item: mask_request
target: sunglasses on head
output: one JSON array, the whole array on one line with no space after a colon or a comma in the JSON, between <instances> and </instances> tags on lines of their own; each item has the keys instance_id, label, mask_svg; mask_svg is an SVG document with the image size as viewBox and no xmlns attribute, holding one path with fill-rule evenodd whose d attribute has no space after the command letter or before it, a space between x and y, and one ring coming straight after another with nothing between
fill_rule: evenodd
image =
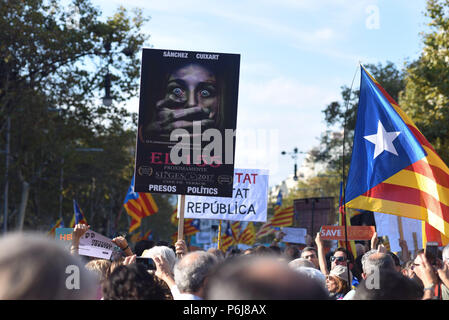
<instances>
[{"instance_id":1,"label":"sunglasses on head","mask_svg":"<svg viewBox=\"0 0 449 320\"><path fill-rule=\"evenodd\" d=\"M331 256L330 259L331 262L337 261L340 262L344 262L345 260L345 258L343 257L339 257Z\"/></svg>"}]
</instances>

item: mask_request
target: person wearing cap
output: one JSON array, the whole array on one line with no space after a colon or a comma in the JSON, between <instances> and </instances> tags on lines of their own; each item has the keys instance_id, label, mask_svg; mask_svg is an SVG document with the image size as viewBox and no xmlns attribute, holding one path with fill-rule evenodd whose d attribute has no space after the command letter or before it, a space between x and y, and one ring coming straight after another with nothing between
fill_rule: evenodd
<instances>
[{"instance_id":1,"label":"person wearing cap","mask_svg":"<svg viewBox=\"0 0 449 320\"><path fill-rule=\"evenodd\" d=\"M348 270L347 266L337 265L330 271L328 276L326 276L326 285L329 292L331 298L338 300L343 299L344 297L351 289L350 283L352 283L352 273ZM349 275L349 280L348 278Z\"/></svg>"}]
</instances>

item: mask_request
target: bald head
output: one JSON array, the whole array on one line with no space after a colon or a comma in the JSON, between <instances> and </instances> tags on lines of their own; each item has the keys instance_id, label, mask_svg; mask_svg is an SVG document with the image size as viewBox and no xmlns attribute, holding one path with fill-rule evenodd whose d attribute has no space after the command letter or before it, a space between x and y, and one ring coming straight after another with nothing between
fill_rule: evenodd
<instances>
[{"instance_id":1,"label":"bald head","mask_svg":"<svg viewBox=\"0 0 449 320\"><path fill-rule=\"evenodd\" d=\"M213 254L202 251L194 251L184 256L181 260L176 263L174 270L175 282L181 293L187 293L198 294L201 290L203 286L205 278L207 277L211 270L217 264L217 258Z\"/></svg>"}]
</instances>

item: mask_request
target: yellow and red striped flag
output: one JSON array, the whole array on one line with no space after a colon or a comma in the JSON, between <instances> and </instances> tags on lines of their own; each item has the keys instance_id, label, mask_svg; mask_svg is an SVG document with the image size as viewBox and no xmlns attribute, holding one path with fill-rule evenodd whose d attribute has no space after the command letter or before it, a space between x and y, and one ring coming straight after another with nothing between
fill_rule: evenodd
<instances>
[{"instance_id":1,"label":"yellow and red striped flag","mask_svg":"<svg viewBox=\"0 0 449 320\"><path fill-rule=\"evenodd\" d=\"M370 74L362 67L362 75L359 101L351 162L345 194L345 201L347 207L392 214L425 221L445 236L449 238L449 169L413 122Z\"/></svg>"},{"instance_id":2,"label":"yellow and red striped flag","mask_svg":"<svg viewBox=\"0 0 449 320\"><path fill-rule=\"evenodd\" d=\"M274 233L275 233L276 230L274 228L271 223L271 219L270 219L264 224L263 224L257 232L256 235L256 239L258 239L271 234Z\"/></svg>"},{"instance_id":3,"label":"yellow and red striped flag","mask_svg":"<svg viewBox=\"0 0 449 320\"><path fill-rule=\"evenodd\" d=\"M226 226L224 229L224 233L221 238L220 249L221 251L226 252L230 246L234 245L235 242L231 227L231 223L227 221Z\"/></svg>"},{"instance_id":4,"label":"yellow and red striped flag","mask_svg":"<svg viewBox=\"0 0 449 320\"><path fill-rule=\"evenodd\" d=\"M293 205L278 210L278 211L274 213L274 215L271 220L271 223L273 227L287 227L292 225L293 223L294 209Z\"/></svg>"},{"instance_id":5,"label":"yellow and red striped flag","mask_svg":"<svg viewBox=\"0 0 449 320\"><path fill-rule=\"evenodd\" d=\"M243 231L240 236L238 243L240 243L248 245L254 245L256 238L256 236L254 224L253 222L249 222L247 226Z\"/></svg>"}]
</instances>

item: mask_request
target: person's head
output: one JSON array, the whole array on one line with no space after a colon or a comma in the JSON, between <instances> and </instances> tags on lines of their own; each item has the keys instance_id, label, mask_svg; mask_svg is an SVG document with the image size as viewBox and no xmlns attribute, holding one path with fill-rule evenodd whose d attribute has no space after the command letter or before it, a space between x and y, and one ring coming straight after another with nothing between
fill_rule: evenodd
<instances>
[{"instance_id":1,"label":"person's head","mask_svg":"<svg viewBox=\"0 0 449 320\"><path fill-rule=\"evenodd\" d=\"M288 266L294 269L301 268L299 267L304 267L315 268L315 265L309 260L302 258L298 258L294 260L293 260L288 263Z\"/></svg>"},{"instance_id":2,"label":"person's head","mask_svg":"<svg viewBox=\"0 0 449 320\"><path fill-rule=\"evenodd\" d=\"M355 245L356 249L356 252L357 256L361 256L362 255L366 252L365 247L364 245L360 243L356 243Z\"/></svg>"},{"instance_id":3,"label":"person's head","mask_svg":"<svg viewBox=\"0 0 449 320\"><path fill-rule=\"evenodd\" d=\"M141 256L144 251L151 248L155 245L154 241L150 240L141 240L136 243L134 248L134 252L136 255L137 256Z\"/></svg>"},{"instance_id":4,"label":"person's head","mask_svg":"<svg viewBox=\"0 0 449 320\"><path fill-rule=\"evenodd\" d=\"M378 279L364 279L357 287L353 300L417 300L421 299L423 294L422 287L420 287L418 283L404 276L399 272L391 269L378 273Z\"/></svg>"},{"instance_id":5,"label":"person's head","mask_svg":"<svg viewBox=\"0 0 449 320\"><path fill-rule=\"evenodd\" d=\"M222 251L217 248L210 248L206 251L212 254L217 257L218 262L220 262L224 260L226 256L225 255Z\"/></svg>"},{"instance_id":6,"label":"person's head","mask_svg":"<svg viewBox=\"0 0 449 320\"><path fill-rule=\"evenodd\" d=\"M111 261L103 259L96 259L89 261L85 266L86 269L94 272L98 275L98 279L100 283L101 282L108 278L110 274L111 270Z\"/></svg>"},{"instance_id":7,"label":"person's head","mask_svg":"<svg viewBox=\"0 0 449 320\"><path fill-rule=\"evenodd\" d=\"M401 272L401 265L400 260L397 256L397 255L390 251L388 251L387 254L393 259L394 263L395 269L397 272Z\"/></svg>"},{"instance_id":8,"label":"person's head","mask_svg":"<svg viewBox=\"0 0 449 320\"><path fill-rule=\"evenodd\" d=\"M310 299L315 300L328 299L328 295L325 289L316 281L307 276L297 272L292 269L285 263L272 256L243 256L227 260L218 266L211 275L205 289L205 298L209 300L305 300Z\"/></svg>"},{"instance_id":9,"label":"person's head","mask_svg":"<svg viewBox=\"0 0 449 320\"><path fill-rule=\"evenodd\" d=\"M282 251L280 247L276 245L270 245L269 248L271 251L273 255L280 256L282 253Z\"/></svg>"},{"instance_id":10,"label":"person's head","mask_svg":"<svg viewBox=\"0 0 449 320\"><path fill-rule=\"evenodd\" d=\"M305 247L302 251L300 257L306 259L310 261L314 264L315 268L319 268L318 254L317 253L316 249L312 247Z\"/></svg>"},{"instance_id":11,"label":"person's head","mask_svg":"<svg viewBox=\"0 0 449 320\"><path fill-rule=\"evenodd\" d=\"M0 238L0 258L0 300L64 300L95 299L97 287L96 275L84 268L85 263L77 256L72 255L62 246L54 240L37 233L10 233Z\"/></svg>"},{"instance_id":12,"label":"person's head","mask_svg":"<svg viewBox=\"0 0 449 320\"><path fill-rule=\"evenodd\" d=\"M315 268L316 267L298 266L300 267L293 267L292 269L297 272L305 276L310 278L318 283L321 287L325 289L327 293L326 277L323 273ZM289 263L289 267L291 267L290 265Z\"/></svg>"},{"instance_id":13,"label":"person's head","mask_svg":"<svg viewBox=\"0 0 449 320\"><path fill-rule=\"evenodd\" d=\"M153 248L147 249L142 253L142 257L146 257L154 259L157 256L162 256L167 262L169 266L171 271L173 272L174 266L176 261L176 257L175 253L172 249L167 246L154 246Z\"/></svg>"},{"instance_id":14,"label":"person's head","mask_svg":"<svg viewBox=\"0 0 449 320\"><path fill-rule=\"evenodd\" d=\"M139 264L119 265L111 274L109 278L104 282L103 289L103 296L105 300L167 300L168 294L167 290L162 285L159 279L153 274L147 271L143 265Z\"/></svg>"},{"instance_id":15,"label":"person's head","mask_svg":"<svg viewBox=\"0 0 449 320\"><path fill-rule=\"evenodd\" d=\"M330 258L331 264L331 269L338 265L344 266L348 266L351 270L354 262L354 259L352 253L342 247L338 247Z\"/></svg>"},{"instance_id":16,"label":"person's head","mask_svg":"<svg viewBox=\"0 0 449 320\"><path fill-rule=\"evenodd\" d=\"M300 258L300 251L297 245L288 245L284 250L283 255L287 262L288 262L292 261L298 258Z\"/></svg>"},{"instance_id":17,"label":"person's head","mask_svg":"<svg viewBox=\"0 0 449 320\"><path fill-rule=\"evenodd\" d=\"M206 279L211 271L218 262L216 257L210 253L202 251L197 251L193 252L190 252L175 264L174 272L175 282L180 292L193 294L200 297L203 297L203 289Z\"/></svg>"},{"instance_id":18,"label":"person's head","mask_svg":"<svg viewBox=\"0 0 449 320\"><path fill-rule=\"evenodd\" d=\"M385 253L379 252L375 249L373 249L364 254L362 258L362 278L365 279L370 275L376 272L382 272L386 270L391 270L396 271L395 264L393 259L390 255Z\"/></svg>"},{"instance_id":19,"label":"person's head","mask_svg":"<svg viewBox=\"0 0 449 320\"><path fill-rule=\"evenodd\" d=\"M352 273L348 270L347 266L336 265L330 272L326 279L326 283L329 293L341 293L346 294L351 289L352 277Z\"/></svg>"},{"instance_id":20,"label":"person's head","mask_svg":"<svg viewBox=\"0 0 449 320\"><path fill-rule=\"evenodd\" d=\"M221 90L215 72L203 65L192 63L187 65L182 66L171 73L168 79L165 100L168 101L177 108L189 108L198 107L208 114L208 118L213 120L217 126L221 119L221 112L220 108L221 98L220 100Z\"/></svg>"},{"instance_id":21,"label":"person's head","mask_svg":"<svg viewBox=\"0 0 449 320\"><path fill-rule=\"evenodd\" d=\"M259 256L271 256L273 255L273 251L267 247L262 245L258 245L260 246L255 247L253 251L252 250L252 254Z\"/></svg>"}]
</instances>

